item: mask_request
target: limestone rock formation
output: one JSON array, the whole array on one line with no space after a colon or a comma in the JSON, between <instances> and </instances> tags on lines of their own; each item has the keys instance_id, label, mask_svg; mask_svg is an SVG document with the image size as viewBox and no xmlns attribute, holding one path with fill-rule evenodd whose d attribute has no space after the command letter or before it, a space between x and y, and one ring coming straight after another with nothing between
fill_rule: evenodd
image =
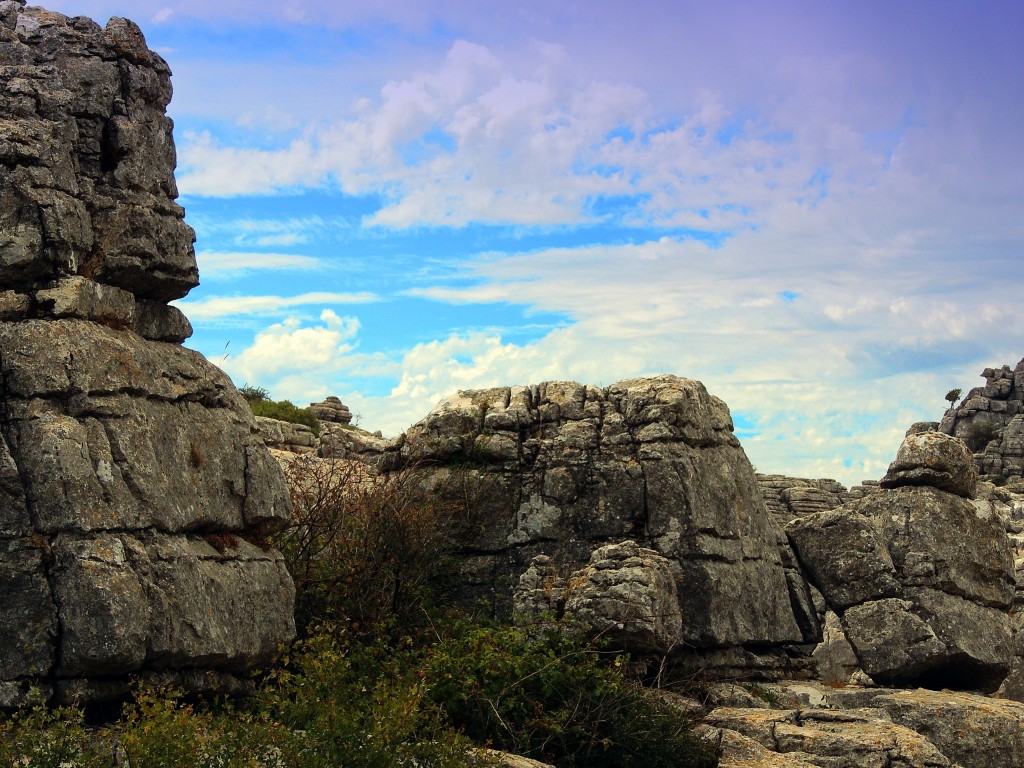
<instances>
[{"instance_id":1,"label":"limestone rock formation","mask_svg":"<svg viewBox=\"0 0 1024 768\"><path fill-rule=\"evenodd\" d=\"M320 403L311 403L309 407L311 411L315 414L318 420L326 424L336 424L347 425L352 422L352 415L350 410L337 396L330 396Z\"/></svg>"},{"instance_id":2,"label":"limestone rock formation","mask_svg":"<svg viewBox=\"0 0 1024 768\"><path fill-rule=\"evenodd\" d=\"M587 565L563 580L547 555L537 556L521 577L514 598L514 609L519 616L552 615L562 614L592 629L594 633L622 648L641 655L653 653L663 655L673 652L682 635L682 623L676 582L669 561L654 551L639 547L634 541L609 544L594 550Z\"/></svg>"},{"instance_id":3,"label":"limestone rock formation","mask_svg":"<svg viewBox=\"0 0 1024 768\"><path fill-rule=\"evenodd\" d=\"M1016 768L1024 751L1024 705L966 693L829 686L811 682L764 683L756 689L762 698L748 696L745 701L719 705L705 718L705 734L722 745L722 767L747 768L754 766L845 766L852 768L881 766L971 768ZM721 699L716 685L711 685L710 698Z\"/></svg>"},{"instance_id":4,"label":"limestone rock formation","mask_svg":"<svg viewBox=\"0 0 1024 768\"><path fill-rule=\"evenodd\" d=\"M266 417L256 416L256 422L259 435L266 445L273 450L284 451L295 454L307 454L317 452L317 440L309 426Z\"/></svg>"},{"instance_id":5,"label":"limestone rock formation","mask_svg":"<svg viewBox=\"0 0 1024 768\"><path fill-rule=\"evenodd\" d=\"M887 489L829 511L813 514L790 523L786 530L803 567L839 619L864 671L878 682L916 683L994 690L1007 674L1012 657L1012 626L1008 612L1013 602L1016 582L1010 545L1003 524L994 516L982 517L965 494L974 492L976 479L969 455L958 441L936 432L908 435L883 483Z\"/></svg>"},{"instance_id":6,"label":"limestone rock formation","mask_svg":"<svg viewBox=\"0 0 1024 768\"><path fill-rule=\"evenodd\" d=\"M104 29L85 18L69 18L10 0L0 3L0 397L0 624L0 707L28 699L82 700L124 692L130 675L229 684L231 675L261 662L294 633L292 584L279 556L262 538L287 520L291 510L282 474L257 435L251 414L225 374L179 343L191 333L186 319L166 301L182 296L197 282L192 235L175 200L174 147L164 109L171 94L168 68L131 22L113 18Z\"/></svg>"},{"instance_id":7,"label":"limestone rock formation","mask_svg":"<svg viewBox=\"0 0 1024 768\"><path fill-rule=\"evenodd\" d=\"M967 446L960 440L938 432L912 432L903 441L894 460L879 485L885 489L912 486L928 486L973 499L977 488L978 474Z\"/></svg>"},{"instance_id":8,"label":"limestone rock formation","mask_svg":"<svg viewBox=\"0 0 1024 768\"><path fill-rule=\"evenodd\" d=\"M766 507L779 524L783 527L793 520L813 513L832 509L850 500L850 492L838 482L832 479L814 479L796 478L779 475L768 475L758 474L757 478Z\"/></svg>"},{"instance_id":9,"label":"limestone rock formation","mask_svg":"<svg viewBox=\"0 0 1024 768\"><path fill-rule=\"evenodd\" d=\"M568 580L575 571L586 584L607 579L628 592L635 589L636 607L607 606L612 614L647 610L675 592L676 605L666 612L667 623L647 638L659 646L704 649L707 664L750 666L743 649L786 663L785 645L817 642L821 635L814 608L782 531L765 509L752 468L733 432L728 408L697 382L671 376L627 380L603 389L567 382L463 392L441 404L379 458L382 466L416 466L437 478L459 475L463 495L468 495L478 516L461 534L466 592L492 600L496 613L511 613L511 595L538 555L549 558L540 563ZM635 541L637 561L613 547ZM582 608L569 598L562 609ZM675 585L663 583L667 572Z\"/></svg>"},{"instance_id":10,"label":"limestone rock formation","mask_svg":"<svg viewBox=\"0 0 1024 768\"><path fill-rule=\"evenodd\" d=\"M962 439L973 453L981 477L1000 484L1009 481L1020 481L1024 473L1024 359L1012 369L1006 365L998 369L987 368L981 373L986 381L985 386L971 389L958 406L947 411L939 427L939 431Z\"/></svg>"}]
</instances>

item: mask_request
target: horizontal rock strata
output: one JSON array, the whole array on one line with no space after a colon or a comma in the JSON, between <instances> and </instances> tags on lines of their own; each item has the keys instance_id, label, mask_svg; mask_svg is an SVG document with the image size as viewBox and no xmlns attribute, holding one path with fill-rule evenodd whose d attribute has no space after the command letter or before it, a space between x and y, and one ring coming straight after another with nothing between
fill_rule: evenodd
<instances>
[{"instance_id":1,"label":"horizontal rock strata","mask_svg":"<svg viewBox=\"0 0 1024 768\"><path fill-rule=\"evenodd\" d=\"M268 659L280 643L294 636L293 587L280 555L266 545L264 536L289 520L290 501L282 473L257 435L254 419L228 378L200 355L178 345L192 331L182 313L167 304L198 283L191 233L176 202L171 124L163 112L171 94L167 64L148 49L136 25L114 18L105 27L8 0L0 3L0 394L0 624L9 630L0 639L0 707L32 700L83 701L123 694L134 676L219 690L238 688L232 676Z\"/></svg>"}]
</instances>

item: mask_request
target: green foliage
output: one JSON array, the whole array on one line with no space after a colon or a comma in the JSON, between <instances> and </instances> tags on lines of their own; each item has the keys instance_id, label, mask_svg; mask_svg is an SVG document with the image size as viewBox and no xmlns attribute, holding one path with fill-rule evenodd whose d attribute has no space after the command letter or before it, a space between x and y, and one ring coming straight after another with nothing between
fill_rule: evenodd
<instances>
[{"instance_id":1,"label":"green foliage","mask_svg":"<svg viewBox=\"0 0 1024 768\"><path fill-rule=\"evenodd\" d=\"M960 398L962 393L962 389L956 388L957 389L952 389L946 393L945 400L949 402L951 407L955 406L955 404Z\"/></svg>"},{"instance_id":2,"label":"green foliage","mask_svg":"<svg viewBox=\"0 0 1024 768\"><path fill-rule=\"evenodd\" d=\"M269 392L264 388L246 384L238 388L240 395L250 404L261 402L270 401Z\"/></svg>"},{"instance_id":3,"label":"green foliage","mask_svg":"<svg viewBox=\"0 0 1024 768\"><path fill-rule=\"evenodd\" d=\"M472 744L486 744L552 762L561 768L587 767L598 768L713 768L718 762L711 745L693 736L690 723L617 671L623 660L602 653L561 628L539 632L522 628L483 626L450 616L438 621L438 629L397 636L358 637L338 626L319 625L287 652L261 682L255 697L235 705L195 703L172 691L141 687L118 721L102 729L85 729L80 710L32 708L0 722L0 765L33 768L106 768L115 753L132 765L147 768L317 768L326 765L348 768L470 768L482 762L471 755Z\"/></svg>"},{"instance_id":4,"label":"green foliage","mask_svg":"<svg viewBox=\"0 0 1024 768\"><path fill-rule=\"evenodd\" d=\"M296 735L285 751L287 766L335 765L356 768L389 768L393 766L435 766L445 768L469 765L469 741L449 728L439 711L426 703L427 682L421 674L423 651L413 647L410 640L391 645L380 638L364 644L329 626L320 628L299 644L265 685L263 697L265 711Z\"/></svg>"},{"instance_id":5,"label":"green foliage","mask_svg":"<svg viewBox=\"0 0 1024 768\"><path fill-rule=\"evenodd\" d=\"M693 734L692 725L676 711L646 694L641 687L617 671L623 660L620 656L611 665L603 654L564 627L539 632L520 627L493 627L467 626L447 639L430 661L427 671L430 698L447 712L453 724L474 740L563 767L614 768L713 768L719 759L710 745Z\"/></svg>"},{"instance_id":6,"label":"green foliage","mask_svg":"<svg viewBox=\"0 0 1024 768\"><path fill-rule=\"evenodd\" d=\"M17 713L6 721L0 719L0 765L28 768L88 768L106 766L109 753L98 749L92 744L83 724L83 712L72 708L60 708L49 710L40 705Z\"/></svg>"},{"instance_id":7,"label":"green foliage","mask_svg":"<svg viewBox=\"0 0 1024 768\"><path fill-rule=\"evenodd\" d=\"M315 435L319 435L321 427L318 419L309 408L300 408L296 406L289 400L274 401L270 400L249 401L252 412L257 416L262 416L292 423L303 424L310 427Z\"/></svg>"}]
</instances>

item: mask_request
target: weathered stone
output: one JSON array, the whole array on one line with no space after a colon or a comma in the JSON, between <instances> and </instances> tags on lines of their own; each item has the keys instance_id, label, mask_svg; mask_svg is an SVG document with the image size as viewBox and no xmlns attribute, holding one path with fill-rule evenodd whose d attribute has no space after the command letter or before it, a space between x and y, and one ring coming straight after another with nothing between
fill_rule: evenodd
<instances>
[{"instance_id":1,"label":"weathered stone","mask_svg":"<svg viewBox=\"0 0 1024 768\"><path fill-rule=\"evenodd\" d=\"M893 561L878 529L871 519L848 508L842 508L819 513L795 520L787 526L786 532L802 564L831 607L838 612L865 601L900 596L902 589Z\"/></svg>"},{"instance_id":2,"label":"weathered stone","mask_svg":"<svg viewBox=\"0 0 1024 768\"><path fill-rule=\"evenodd\" d=\"M175 159L170 120L163 114L171 93L167 63L146 48L141 31L125 19L112 19L105 30L36 8L7 8L6 15L14 20L4 44L4 65L0 72L0 157L7 169L0 181L0 288L16 288L58 278L79 275L129 291L140 297L164 301L182 296L197 283L192 230L182 221L183 210L173 202L177 194L173 178Z\"/></svg>"},{"instance_id":3,"label":"weathered stone","mask_svg":"<svg viewBox=\"0 0 1024 768\"><path fill-rule=\"evenodd\" d=\"M837 614L827 610L823 627L823 640L812 653L816 666L818 679L831 683L848 683L860 669L860 662L847 637Z\"/></svg>"},{"instance_id":4,"label":"weathered stone","mask_svg":"<svg viewBox=\"0 0 1024 768\"><path fill-rule=\"evenodd\" d=\"M1021 415L1024 408L1024 359L1013 370L1004 365L1000 369L986 368L982 375L986 378L986 385L970 391L958 408L948 410L939 427L939 431L960 438L974 454L974 461L981 476L1000 484L1020 478L1024 473L1024 419Z\"/></svg>"},{"instance_id":5,"label":"weathered stone","mask_svg":"<svg viewBox=\"0 0 1024 768\"><path fill-rule=\"evenodd\" d=\"M341 402L339 398L335 396L328 396L325 400L319 403L311 403L309 407L319 421L326 423L332 423L344 425L348 425L352 420L352 414L349 408Z\"/></svg>"},{"instance_id":6,"label":"weathered stone","mask_svg":"<svg viewBox=\"0 0 1024 768\"><path fill-rule=\"evenodd\" d=\"M881 482L882 488L896 488L906 486L929 486L971 499L975 494L978 476L971 453L962 441L940 432L924 432L907 435L900 447L898 453Z\"/></svg>"},{"instance_id":7,"label":"weathered stone","mask_svg":"<svg viewBox=\"0 0 1024 768\"><path fill-rule=\"evenodd\" d=\"M1015 582L1011 549L1003 527L997 519L981 519L976 513L974 505L965 499L930 488L908 487L876 495L855 504L857 510L879 524L902 585L930 587L985 605L1005 609L1012 604Z\"/></svg>"},{"instance_id":8,"label":"weathered stone","mask_svg":"<svg viewBox=\"0 0 1024 768\"><path fill-rule=\"evenodd\" d=\"M909 590L908 596L913 602L915 612L927 621L937 637L946 647L942 665L935 668L921 682L929 687L948 687L989 692L996 690L1009 671L1013 660L1013 627L1009 615L1004 611L982 605L933 589Z\"/></svg>"},{"instance_id":9,"label":"weathered stone","mask_svg":"<svg viewBox=\"0 0 1024 768\"><path fill-rule=\"evenodd\" d=\"M872 679L882 683L914 681L938 666L948 663L951 655L946 645L940 640L927 622L913 613L913 603L907 600L885 599L869 602L849 608L843 616L843 624L848 640L855 651L863 669Z\"/></svg>"},{"instance_id":10,"label":"weathered stone","mask_svg":"<svg viewBox=\"0 0 1024 768\"><path fill-rule=\"evenodd\" d=\"M0 636L0 680L8 681L43 677L50 673L55 661L54 637L57 633L57 616L44 570L44 562L48 555L46 542L41 537L9 540L0 539L0 602L0 625L6 629Z\"/></svg>"},{"instance_id":11,"label":"weathered stone","mask_svg":"<svg viewBox=\"0 0 1024 768\"><path fill-rule=\"evenodd\" d=\"M1002 519L961 496L932 487L912 485L873 493L831 511L814 514L790 523L786 531L808 575L835 612L864 672L876 681L995 690L1008 672L1013 659L1012 628L1007 612L1013 603L1016 583L1010 545ZM934 432L909 437L903 447L918 437L933 438Z\"/></svg>"},{"instance_id":12,"label":"weathered stone","mask_svg":"<svg viewBox=\"0 0 1024 768\"><path fill-rule=\"evenodd\" d=\"M192 330L181 311L166 304L198 283L190 230L175 199L173 141L164 109L171 94L168 69L131 22L113 18L104 30L94 22L0 1L0 251L0 595L0 623L11 631L0 642L0 707L47 699L76 703L125 693L133 676L159 675L182 684L241 671L266 661L278 644L294 636L292 584L278 553L248 544L283 526L290 515L289 495L281 471L260 439L251 413L225 375L198 354L177 346Z\"/></svg>"},{"instance_id":13,"label":"weathered stone","mask_svg":"<svg viewBox=\"0 0 1024 768\"><path fill-rule=\"evenodd\" d=\"M946 756L966 768L1019 768L1024 750L1024 704L953 691L906 690L898 691L841 689L827 692L829 707L872 707L884 710L894 722L912 730L930 741Z\"/></svg>"},{"instance_id":14,"label":"weathered stone","mask_svg":"<svg viewBox=\"0 0 1024 768\"><path fill-rule=\"evenodd\" d=\"M788 579L783 557L789 545L764 507L751 466L733 434L728 408L696 382L669 376L624 381L604 389L552 381L536 386L461 392L445 401L397 442L398 464L415 466L428 476L471 465L459 471L489 502L475 509L486 521L468 526L461 545L481 559L465 583L470 594L497 596L499 613L535 556L545 554L563 577L587 567L594 550L629 540L665 559L675 584L682 643L697 647L724 648L755 644L763 650L786 643L817 642L821 633L807 597L803 579ZM796 617L795 604L811 615Z\"/></svg>"},{"instance_id":15,"label":"weathered stone","mask_svg":"<svg viewBox=\"0 0 1024 768\"><path fill-rule=\"evenodd\" d=\"M838 768L953 768L953 763L925 738L910 729L892 722L876 711L814 709L798 710L723 709L712 711L705 720L710 725L738 732L758 742L762 747L783 755L794 754L799 760L814 765Z\"/></svg>"},{"instance_id":16,"label":"weathered stone","mask_svg":"<svg viewBox=\"0 0 1024 768\"><path fill-rule=\"evenodd\" d=\"M61 535L54 546L56 561L54 580L61 627L59 655L61 677L75 678L122 674L145 668L154 669L208 667L243 670L268 660L281 640L294 632L291 581L277 553L266 553L243 539L222 533L212 537L222 552L202 539L154 535L105 534L86 538Z\"/></svg>"},{"instance_id":17,"label":"weathered stone","mask_svg":"<svg viewBox=\"0 0 1024 768\"><path fill-rule=\"evenodd\" d=\"M606 545L594 551L588 565L570 577L565 600L565 614L582 623L617 647L639 656L653 652L663 655L672 652L682 640L682 622L675 580L668 560L652 550L641 548L632 540L617 544Z\"/></svg>"},{"instance_id":18,"label":"weathered stone","mask_svg":"<svg viewBox=\"0 0 1024 768\"><path fill-rule=\"evenodd\" d=\"M268 447L278 450L299 454L316 453L316 442L311 428L306 425L257 416L256 419L259 436Z\"/></svg>"},{"instance_id":19,"label":"weathered stone","mask_svg":"<svg viewBox=\"0 0 1024 768\"><path fill-rule=\"evenodd\" d=\"M782 754L768 750L757 741L734 730L726 728L717 728L702 726L699 733L716 745L721 752L719 768L820 768L820 763L810 761L812 756L805 754L791 753Z\"/></svg>"}]
</instances>

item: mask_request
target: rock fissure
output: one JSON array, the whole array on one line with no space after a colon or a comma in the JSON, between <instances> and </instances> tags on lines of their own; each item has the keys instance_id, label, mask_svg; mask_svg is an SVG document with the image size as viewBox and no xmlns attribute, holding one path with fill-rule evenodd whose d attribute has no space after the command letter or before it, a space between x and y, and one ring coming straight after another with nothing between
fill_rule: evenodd
<instances>
[{"instance_id":1,"label":"rock fissure","mask_svg":"<svg viewBox=\"0 0 1024 768\"><path fill-rule=\"evenodd\" d=\"M271 532L286 522L290 509L284 477L260 439L248 408L221 371L179 344L192 332L182 313L168 304L198 284L192 233L175 201L173 140L165 109L170 97L169 71L133 23L114 17L105 27L27 6L1 3L5 55L18 66L0 68L0 203L0 562L0 625L19 628L13 637L0 637L0 707L16 706L35 690L57 702L89 701L127 689L129 675L148 675L170 658L183 685L214 664L238 671L263 663L294 632L293 589L280 557L233 535Z\"/></svg>"}]
</instances>

